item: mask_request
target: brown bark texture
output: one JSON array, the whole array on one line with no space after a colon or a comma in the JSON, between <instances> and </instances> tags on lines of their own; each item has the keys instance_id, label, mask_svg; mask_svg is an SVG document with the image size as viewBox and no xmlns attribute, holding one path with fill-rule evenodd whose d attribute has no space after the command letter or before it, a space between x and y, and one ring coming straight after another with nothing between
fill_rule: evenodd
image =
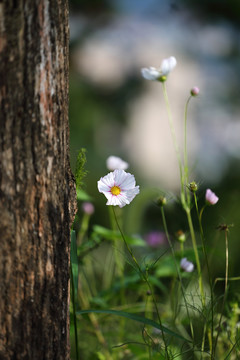
<instances>
[{"instance_id":1,"label":"brown bark texture","mask_svg":"<svg viewBox=\"0 0 240 360\"><path fill-rule=\"evenodd\" d=\"M70 229L75 211L75 188L69 162L68 93L68 44L69 40L67 0L0 0L0 181L0 356L0 360L25 359L37 360L42 359L69 359L69 271Z\"/></svg>"}]
</instances>

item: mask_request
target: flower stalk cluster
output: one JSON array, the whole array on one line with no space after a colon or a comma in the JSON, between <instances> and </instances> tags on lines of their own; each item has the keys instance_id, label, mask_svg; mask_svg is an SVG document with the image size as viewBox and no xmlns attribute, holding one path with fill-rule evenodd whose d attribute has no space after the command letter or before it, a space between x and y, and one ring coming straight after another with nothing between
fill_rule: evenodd
<instances>
[{"instance_id":1,"label":"flower stalk cluster","mask_svg":"<svg viewBox=\"0 0 240 360\"><path fill-rule=\"evenodd\" d=\"M189 305L186 298L185 278L190 277L192 273L197 274L202 309L205 315L208 310L212 321L204 323L202 333L202 340L200 346L203 353L206 348L205 342L208 335L211 360L215 359L216 350L219 334L219 330L214 343L214 303L213 286L208 257L205 244L205 236L203 231L202 218L204 209L217 204L219 200L218 196L210 189L207 189L205 195L205 203L199 211L197 194L199 190L199 184L194 181L189 181L189 171L187 141L187 128L188 108L191 99L199 95L200 91L198 87L194 86L191 90L185 105L184 112L184 137L183 152L181 152L178 143L166 87L166 82L170 73L176 66L177 64L176 57L172 56L163 60L159 68L147 67L141 69L142 76L147 80L161 82L166 106L171 133L179 167L181 187L180 194L180 202L186 214L188 227L186 231L179 230L176 234L180 251L181 259L176 256L174 246L169 233L164 210L167 201L165 196L161 196L156 200L156 204L160 207L164 232L155 231L149 233L146 242L150 247L155 248L167 243L171 251L175 267L175 271L174 280L178 280L178 291L181 291L185 306L189 323L194 350L196 345L193 325L189 310ZM137 270L148 287L148 294L151 294L153 302L159 323L162 330L162 319L154 293L152 285L148 277L148 270L143 271L136 258L119 224L115 210L116 206L122 208L131 203L140 192L140 189L136 182L134 175L125 171L130 165L120 158L115 156L110 156L106 162L107 167L110 172L99 180L97 184L98 190L106 197L107 201L106 205L112 206L113 214L117 227L129 254ZM199 232L201 240L201 249L204 256L210 290L210 310L209 312L208 301L204 290L203 273L203 261L201 261L198 243L198 237L194 227L192 215L192 211L196 212L198 220ZM228 244L226 232L226 261L225 290L222 311L219 322L219 329L222 321L223 310L226 299L228 279ZM188 256L186 249L187 240L189 232L190 234L195 261L191 262L193 255ZM166 359L170 359L168 348L168 344L163 330L160 331L165 348ZM123 271L121 274L123 280ZM86 207L87 211L91 211ZM116 263L118 259L116 255Z\"/></svg>"}]
</instances>

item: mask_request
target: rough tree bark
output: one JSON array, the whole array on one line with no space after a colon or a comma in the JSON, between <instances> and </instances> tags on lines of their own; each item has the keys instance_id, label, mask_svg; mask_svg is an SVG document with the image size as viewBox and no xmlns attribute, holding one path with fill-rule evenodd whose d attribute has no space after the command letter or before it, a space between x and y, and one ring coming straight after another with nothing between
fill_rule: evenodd
<instances>
[{"instance_id":1,"label":"rough tree bark","mask_svg":"<svg viewBox=\"0 0 240 360\"><path fill-rule=\"evenodd\" d=\"M70 228L75 211L75 188L69 163L68 128L68 11L67 0L0 0L0 102L1 106L0 119L0 297L0 360L25 359L37 360L42 359L69 359L69 260Z\"/></svg>"}]
</instances>

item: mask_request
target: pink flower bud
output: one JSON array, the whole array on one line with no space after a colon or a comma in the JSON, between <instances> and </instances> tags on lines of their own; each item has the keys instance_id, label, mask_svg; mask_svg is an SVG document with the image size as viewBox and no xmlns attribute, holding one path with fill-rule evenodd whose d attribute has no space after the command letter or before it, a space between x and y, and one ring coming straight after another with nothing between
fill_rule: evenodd
<instances>
[{"instance_id":1,"label":"pink flower bud","mask_svg":"<svg viewBox=\"0 0 240 360\"><path fill-rule=\"evenodd\" d=\"M190 92L192 96L197 96L198 95L200 91L198 87L196 87L196 86L192 88Z\"/></svg>"},{"instance_id":2,"label":"pink flower bud","mask_svg":"<svg viewBox=\"0 0 240 360\"><path fill-rule=\"evenodd\" d=\"M209 189L207 189L206 192L205 199L208 205L215 205L218 201L219 199L214 192L213 192Z\"/></svg>"},{"instance_id":3,"label":"pink flower bud","mask_svg":"<svg viewBox=\"0 0 240 360\"><path fill-rule=\"evenodd\" d=\"M154 248L155 248L162 245L167 245L168 241L167 242L167 238L164 232L158 231L153 231L149 233L145 236L145 239L148 245Z\"/></svg>"},{"instance_id":4,"label":"pink flower bud","mask_svg":"<svg viewBox=\"0 0 240 360\"><path fill-rule=\"evenodd\" d=\"M82 209L84 213L88 215L92 215L94 213L95 209L92 203L88 202L84 202L82 205Z\"/></svg>"}]
</instances>

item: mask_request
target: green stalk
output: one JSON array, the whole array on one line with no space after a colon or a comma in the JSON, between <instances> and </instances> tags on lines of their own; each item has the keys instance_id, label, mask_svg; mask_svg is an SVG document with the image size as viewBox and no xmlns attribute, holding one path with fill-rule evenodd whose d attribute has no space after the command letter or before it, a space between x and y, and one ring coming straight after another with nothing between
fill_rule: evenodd
<instances>
[{"instance_id":1,"label":"green stalk","mask_svg":"<svg viewBox=\"0 0 240 360\"><path fill-rule=\"evenodd\" d=\"M200 212L199 214L199 212L196 194L194 191L194 196L195 206L198 218L200 231L202 246L205 259L207 268L208 278L210 287L211 305L211 325L212 323L211 330L211 344L214 344L213 343L213 330L214 322L213 324L214 319L213 318L214 314L213 303L213 288L212 279L210 271L209 263L206 249L205 245L205 241L203 229L202 224L202 218L203 210L205 209L206 205L204 205ZM211 348L212 345L210 347L211 355L211 359L213 359L213 356ZM204 331L203 344L204 344L205 333Z\"/></svg>"},{"instance_id":2,"label":"green stalk","mask_svg":"<svg viewBox=\"0 0 240 360\"><path fill-rule=\"evenodd\" d=\"M126 240L118 221L114 208L114 206L112 206L112 208L116 223L123 240L126 247L132 259L137 267L139 272L146 283L147 284L151 294L155 308L157 315L159 323L161 327L162 338L164 343L167 357L168 360L170 359L169 357L166 339L165 338L164 332L162 328L162 323L160 315L158 309L156 300L154 295L152 286L148 280L148 279L138 263L137 260L134 255Z\"/></svg>"},{"instance_id":3,"label":"green stalk","mask_svg":"<svg viewBox=\"0 0 240 360\"><path fill-rule=\"evenodd\" d=\"M227 238L228 227L226 226L224 230L225 234L225 240L226 254L226 258L225 275L225 284L224 295L221 312L220 318L219 320L217 334L214 347L213 356L215 355L218 339L220 333L220 329L223 315L224 308L226 300L227 294L228 276L228 265L229 261L228 256L228 236Z\"/></svg>"},{"instance_id":4,"label":"green stalk","mask_svg":"<svg viewBox=\"0 0 240 360\"><path fill-rule=\"evenodd\" d=\"M178 276L180 282L181 288L182 293L185 304L186 309L189 321L191 332L192 338L194 342L194 332L192 323L188 309L187 302L185 296L183 284L182 279L177 263L173 246L169 235L166 219L164 209L162 205L161 207L161 212L163 223L165 233L167 237L168 242L172 253L175 265Z\"/></svg>"},{"instance_id":5,"label":"green stalk","mask_svg":"<svg viewBox=\"0 0 240 360\"><path fill-rule=\"evenodd\" d=\"M187 187L189 182L188 177L188 164L187 147L187 116L188 106L192 96L189 96L189 97L185 105L184 116L184 178L185 186ZM187 201L189 207L190 201L190 196L188 191L187 194Z\"/></svg>"},{"instance_id":6,"label":"green stalk","mask_svg":"<svg viewBox=\"0 0 240 360\"><path fill-rule=\"evenodd\" d=\"M116 275L119 276L121 285L120 292L120 300L123 305L125 303L125 299L124 278L124 263L119 255L120 251L122 253L123 248L119 246L123 243L118 240L119 239L113 238L114 244L114 255L116 266ZM120 321L121 324L119 328L119 335L120 339L122 339L124 335L125 322L125 318L123 317ZM113 231L116 231L116 223L113 214L113 213L110 208L109 210L109 214L111 226Z\"/></svg>"},{"instance_id":7,"label":"green stalk","mask_svg":"<svg viewBox=\"0 0 240 360\"><path fill-rule=\"evenodd\" d=\"M96 336L96 337L103 348L104 355L106 359L107 360L112 360L112 358L108 350L106 342L104 337L102 333L96 316L93 312L88 315L93 326L93 330ZM87 308L88 310L90 306L89 301L90 296L91 296L89 287L89 283L87 279L85 279L86 283L84 287L84 292L80 286L78 293L79 298L82 306L82 308Z\"/></svg>"},{"instance_id":8,"label":"green stalk","mask_svg":"<svg viewBox=\"0 0 240 360\"><path fill-rule=\"evenodd\" d=\"M74 326L75 340L76 358L78 360L79 360L78 343L77 325L76 311L75 300L75 291L73 277L72 269L72 265L70 263L70 274L71 278L72 296L73 314L74 322Z\"/></svg>"},{"instance_id":9,"label":"green stalk","mask_svg":"<svg viewBox=\"0 0 240 360\"><path fill-rule=\"evenodd\" d=\"M89 225L90 215L85 213L84 213L81 226L80 230L77 237L77 244L78 246L81 245L84 238L87 232Z\"/></svg>"},{"instance_id":10,"label":"green stalk","mask_svg":"<svg viewBox=\"0 0 240 360\"><path fill-rule=\"evenodd\" d=\"M172 115L168 98L165 82L162 82L164 98L165 100L167 111L169 123L172 137L174 146L178 161L180 173L181 189L181 200L184 207L185 209L186 205L185 195L184 188L184 180L182 170L182 163L179 149L178 145L175 131L173 122Z\"/></svg>"},{"instance_id":11,"label":"green stalk","mask_svg":"<svg viewBox=\"0 0 240 360\"><path fill-rule=\"evenodd\" d=\"M186 211L188 222L189 227L192 241L193 249L194 251L197 268L199 281L199 286L201 297L203 307L204 305L205 307L205 297L204 293L202 275L200 261L198 252L197 247L196 239L193 225L191 215L190 209L187 208Z\"/></svg>"},{"instance_id":12,"label":"green stalk","mask_svg":"<svg viewBox=\"0 0 240 360\"><path fill-rule=\"evenodd\" d=\"M117 272L116 270L117 276L118 276L122 279L123 279L124 269L124 264L120 256L119 255L119 251L123 250L121 248L119 249L119 242L117 238L115 238L113 239L114 243L114 256L116 264ZM112 211L110 211L112 209L109 209L109 214L110 219L111 227L113 231L116 231L115 222L115 220Z\"/></svg>"}]
</instances>

